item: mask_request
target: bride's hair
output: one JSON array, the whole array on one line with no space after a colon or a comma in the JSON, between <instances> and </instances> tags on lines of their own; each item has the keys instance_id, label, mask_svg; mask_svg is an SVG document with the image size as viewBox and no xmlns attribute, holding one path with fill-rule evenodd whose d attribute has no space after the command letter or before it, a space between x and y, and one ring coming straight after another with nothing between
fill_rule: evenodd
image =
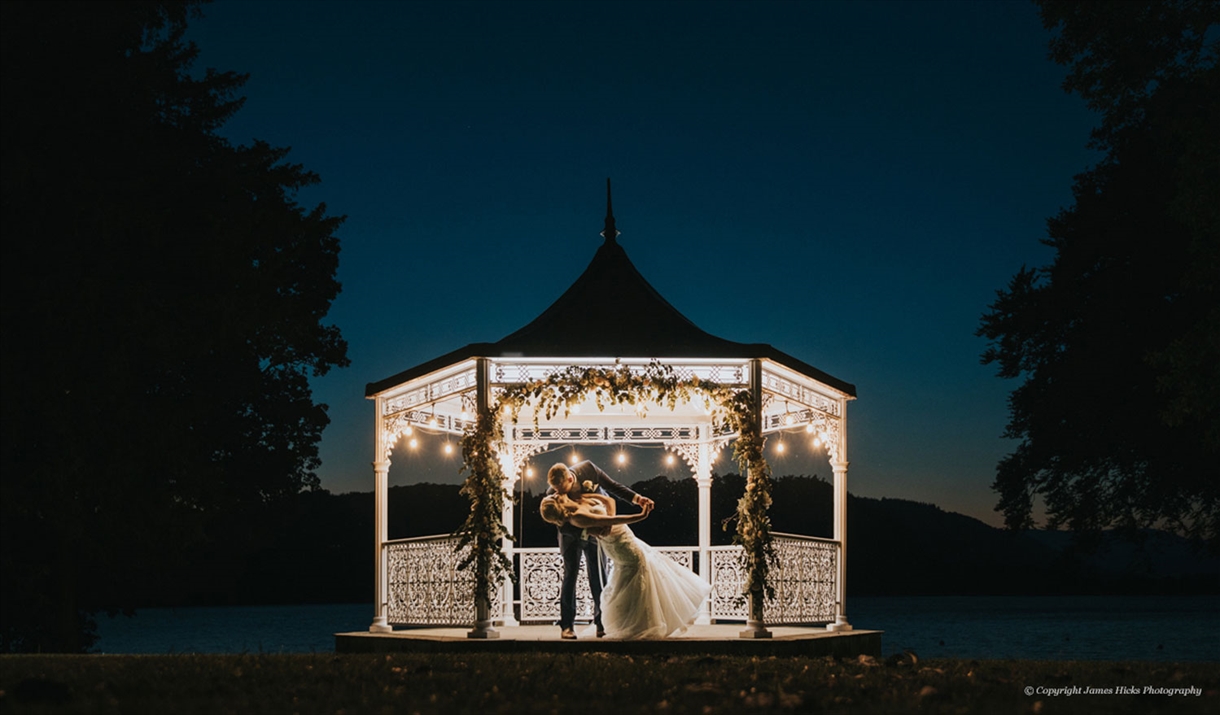
<instances>
[{"instance_id":1,"label":"bride's hair","mask_svg":"<svg viewBox=\"0 0 1220 715\"><path fill-rule=\"evenodd\" d=\"M564 507L560 505L558 495L549 495L542 500L540 506L540 514L544 521L558 526L562 526L568 515L568 511Z\"/></svg>"}]
</instances>

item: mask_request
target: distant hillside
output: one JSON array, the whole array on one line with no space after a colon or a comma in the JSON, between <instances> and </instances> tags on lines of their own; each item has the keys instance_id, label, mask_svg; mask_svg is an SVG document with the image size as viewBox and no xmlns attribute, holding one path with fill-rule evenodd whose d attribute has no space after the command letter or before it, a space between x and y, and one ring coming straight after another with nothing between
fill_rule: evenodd
<instances>
[{"instance_id":1,"label":"distant hillside","mask_svg":"<svg viewBox=\"0 0 1220 715\"><path fill-rule=\"evenodd\" d=\"M1013 533L989 526L973 518L912 501L848 496L848 586L850 595L1029 594L1165 592L1170 593L1220 593L1220 560L1195 553L1183 539L1163 532L1148 532L1139 546L1109 536L1098 551L1084 554L1074 549L1072 535L1064 532ZM165 575L159 588L146 588L134 598L140 605L237 603L354 602L369 600L373 582L373 494L365 492L334 495L324 491L300 495L294 503L267 514L255 537L236 531L183 555L181 571ZM449 534L462 522L469 507L456 485L420 484L389 489L389 538ZM633 527L642 539L657 545L697 545L697 490L694 480L659 477L632 485L660 505L651 518ZM792 476L777 479L771 516L773 531L832 537L832 485L818 477ZM745 484L738 474L715 478L712 490L713 544L731 543L734 511ZM525 509L518 511L511 531L524 533L525 546L552 546L556 540L555 529L538 518L539 494L527 494Z\"/></svg>"}]
</instances>

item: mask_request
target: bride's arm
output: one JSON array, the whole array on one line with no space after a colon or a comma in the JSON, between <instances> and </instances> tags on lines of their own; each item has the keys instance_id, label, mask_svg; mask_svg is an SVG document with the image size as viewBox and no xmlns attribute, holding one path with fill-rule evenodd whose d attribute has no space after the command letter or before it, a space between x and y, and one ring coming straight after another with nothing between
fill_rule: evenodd
<instances>
[{"instance_id":1,"label":"bride's arm","mask_svg":"<svg viewBox=\"0 0 1220 715\"><path fill-rule=\"evenodd\" d=\"M595 500L603 504L607 510L609 516L616 516L616 500L601 494L590 493L582 496L582 499L588 499Z\"/></svg>"},{"instance_id":2,"label":"bride's arm","mask_svg":"<svg viewBox=\"0 0 1220 715\"><path fill-rule=\"evenodd\" d=\"M582 509L569 516L567 520L571 524L580 528L590 528L607 527L622 524L630 524L638 522L646 518L651 510L646 509L636 514L628 515L617 515L613 516L594 514Z\"/></svg>"}]
</instances>

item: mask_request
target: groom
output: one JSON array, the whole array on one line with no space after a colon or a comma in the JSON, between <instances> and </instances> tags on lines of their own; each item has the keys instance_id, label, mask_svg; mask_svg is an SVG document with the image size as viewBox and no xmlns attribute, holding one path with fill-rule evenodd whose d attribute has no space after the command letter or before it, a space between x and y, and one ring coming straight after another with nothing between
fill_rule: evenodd
<instances>
[{"instance_id":1,"label":"groom","mask_svg":"<svg viewBox=\"0 0 1220 715\"><path fill-rule=\"evenodd\" d=\"M597 638L606 635L602 624L600 598L602 590L603 570L596 543L586 535L581 528L566 523L558 527L559 549L563 560L564 572L560 597L560 615L561 639L576 639L574 628L576 605L576 585L582 553L586 561L590 589L593 601ZM548 494L555 493L564 494L573 499L579 499L581 494L588 493L607 494L637 505L651 507L654 502L610 478L605 472L587 459L569 468L564 463L556 463L548 471Z\"/></svg>"}]
</instances>

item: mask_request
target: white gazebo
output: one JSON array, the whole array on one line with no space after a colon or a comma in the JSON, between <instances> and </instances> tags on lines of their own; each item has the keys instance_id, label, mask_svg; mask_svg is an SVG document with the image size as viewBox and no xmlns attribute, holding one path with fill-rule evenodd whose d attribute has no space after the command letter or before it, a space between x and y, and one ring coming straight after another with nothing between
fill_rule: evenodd
<instances>
[{"instance_id":1,"label":"white gazebo","mask_svg":"<svg viewBox=\"0 0 1220 715\"><path fill-rule=\"evenodd\" d=\"M387 523L387 482L394 443L417 432L462 435L470 429L479 410L492 406L505 390L577 367L644 371L660 363L676 377L751 392L760 434L801 431L825 447L834 474L833 539L775 533L777 560L768 579L777 597L766 605L765 624L824 624L831 631L851 631L846 615L847 403L855 398L856 388L766 344L741 344L710 335L685 318L642 277L618 242L608 189L604 241L585 271L553 305L523 328L494 343L474 343L367 386L365 396L375 402L375 612L370 632L385 633L397 626L452 626L476 623L470 572L457 570L457 538L449 535L389 541ZM507 494L513 494L532 455L559 445L660 445L684 461L699 484L699 544L658 546L667 555L704 576L714 588L697 623L750 621L742 595L743 561L741 546L712 546L711 486L713 461L737 435L715 427L710 406L704 399L686 399L675 405L611 406L601 411L591 398L549 418L526 405L515 422L504 411L498 415L504 446L497 454ZM519 587L504 579L487 620L507 626L556 621L562 568L557 548L517 548L505 539L503 551L518 573ZM577 613L591 616L592 603L582 574ZM514 504L505 498L502 521L512 532ZM767 636L762 623L754 623L756 635Z\"/></svg>"}]
</instances>

